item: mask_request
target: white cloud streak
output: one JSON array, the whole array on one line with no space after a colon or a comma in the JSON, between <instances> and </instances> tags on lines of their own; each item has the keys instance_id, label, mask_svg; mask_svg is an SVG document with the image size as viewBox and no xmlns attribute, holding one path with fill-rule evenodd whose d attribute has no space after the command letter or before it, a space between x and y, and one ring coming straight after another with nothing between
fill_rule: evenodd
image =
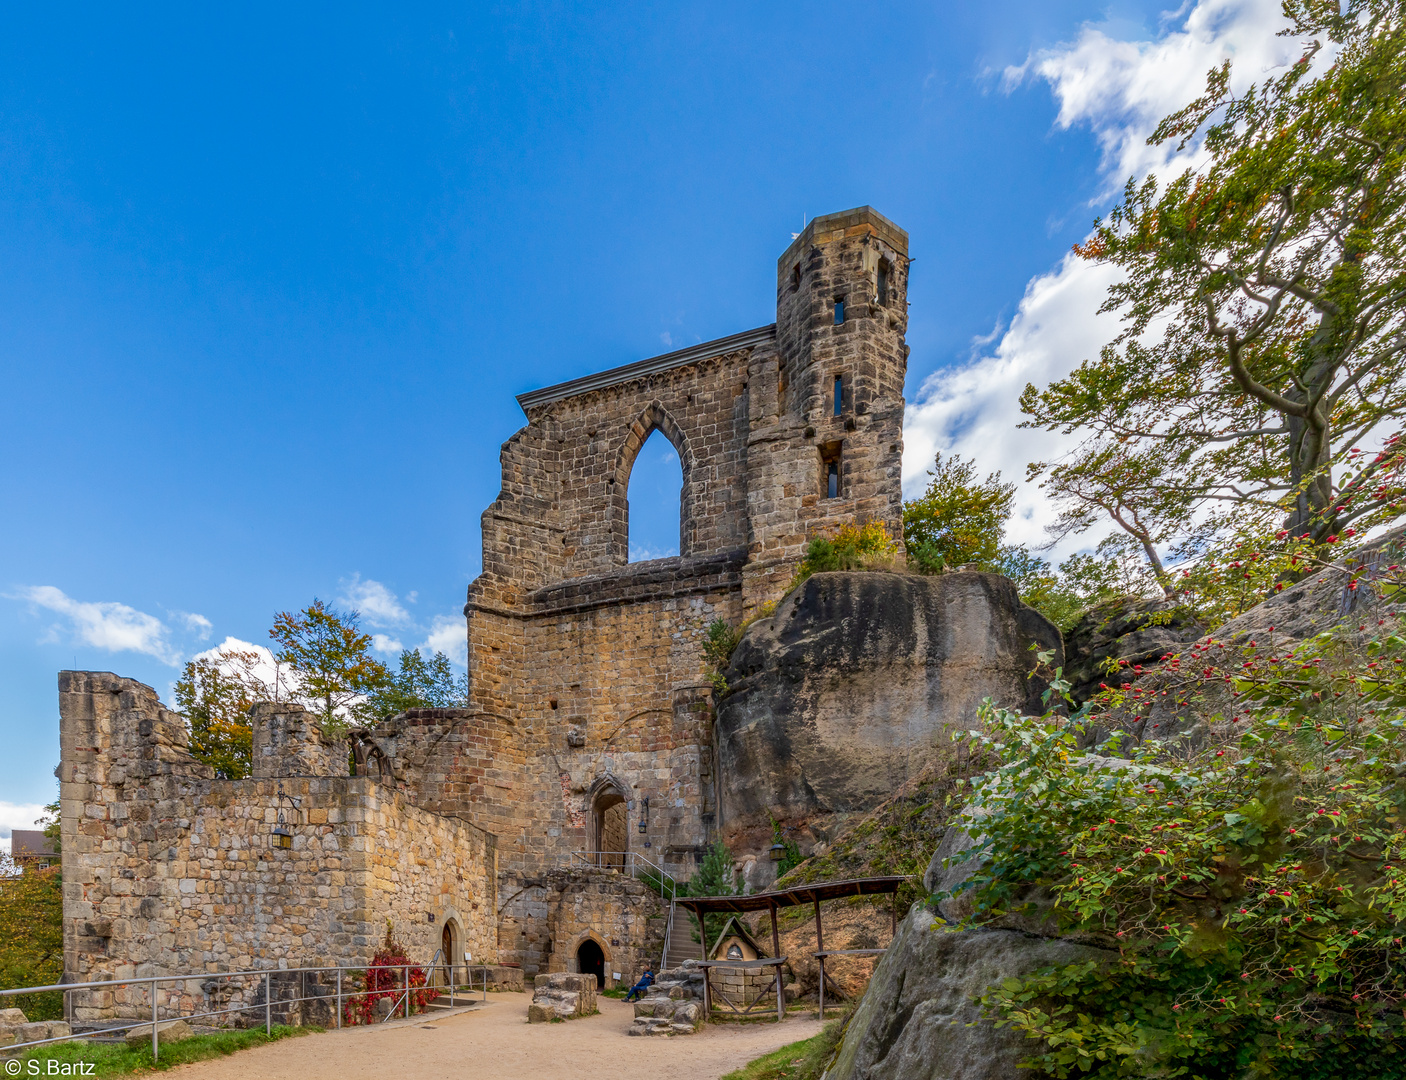
<instances>
[{"instance_id":1,"label":"white cloud streak","mask_svg":"<svg viewBox=\"0 0 1406 1080\"><path fill-rule=\"evenodd\" d=\"M426 640L416 647L423 652L443 652L455 663L464 667L467 662L467 634L464 616L435 615Z\"/></svg>"},{"instance_id":2,"label":"white cloud streak","mask_svg":"<svg viewBox=\"0 0 1406 1080\"><path fill-rule=\"evenodd\" d=\"M1042 386L1065 375L1111 340L1119 328L1117 317L1096 313L1116 272L1068 254L1051 270L1032 279L1008 328L988 352L990 338L973 340L974 360L930 374L905 412L904 494L920 494L936 451L973 458L982 472L997 469L1018 483L1015 510L1006 535L1009 542L1043 544L1056 511L1035 485L1023 483L1026 463L1051 459L1076 445L1076 437L1020 429L1019 395L1027 383ZM1177 24L1153 41L1120 41L1096 26L1085 26L1073 42L1033 54L1024 65L1006 70L1004 83L1009 89L1033 78L1048 83L1059 108L1055 125L1063 130L1082 125L1092 130L1102 151L1100 203L1112 195L1129 175L1174 176L1199 162L1198 146L1176 155L1175 144L1151 147L1145 142L1162 117L1184 106L1204 90L1206 73L1227 58L1233 61L1232 87L1241 91L1299 56L1299 41L1275 36L1283 21L1277 0L1201 0ZM1097 541L1098 535L1069 540L1052 553L1057 558Z\"/></svg>"},{"instance_id":3,"label":"white cloud streak","mask_svg":"<svg viewBox=\"0 0 1406 1080\"><path fill-rule=\"evenodd\" d=\"M360 612L367 624L375 629L402 626L411 622L411 617L393 592L382 583L371 579L362 579L359 573L338 583L342 590L340 601Z\"/></svg>"},{"instance_id":4,"label":"white cloud streak","mask_svg":"<svg viewBox=\"0 0 1406 1080\"><path fill-rule=\"evenodd\" d=\"M47 585L23 588L11 597L29 602L33 607L52 611L67 619L72 636L81 643L112 652L131 651L151 656L173 667L180 661L180 654L169 641L169 628L158 618L118 602L91 602L75 600L56 587ZM57 630L51 630L51 639L57 640Z\"/></svg>"}]
</instances>

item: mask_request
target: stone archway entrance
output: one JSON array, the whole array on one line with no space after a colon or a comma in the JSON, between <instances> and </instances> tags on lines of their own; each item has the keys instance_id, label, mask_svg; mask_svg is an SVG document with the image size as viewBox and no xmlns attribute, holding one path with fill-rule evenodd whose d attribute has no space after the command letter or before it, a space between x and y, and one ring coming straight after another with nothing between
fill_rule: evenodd
<instances>
[{"instance_id":1,"label":"stone archway entrance","mask_svg":"<svg viewBox=\"0 0 1406 1080\"><path fill-rule=\"evenodd\" d=\"M595 865L624 870L629 852L628 806L624 795L614 784L609 784L598 791L592 802Z\"/></svg>"},{"instance_id":2,"label":"stone archway entrance","mask_svg":"<svg viewBox=\"0 0 1406 1080\"><path fill-rule=\"evenodd\" d=\"M604 989L606 984L605 975L605 957L601 946L592 939L588 938L579 945L577 952L577 964L578 972L582 974L593 974L597 982L597 989Z\"/></svg>"}]
</instances>

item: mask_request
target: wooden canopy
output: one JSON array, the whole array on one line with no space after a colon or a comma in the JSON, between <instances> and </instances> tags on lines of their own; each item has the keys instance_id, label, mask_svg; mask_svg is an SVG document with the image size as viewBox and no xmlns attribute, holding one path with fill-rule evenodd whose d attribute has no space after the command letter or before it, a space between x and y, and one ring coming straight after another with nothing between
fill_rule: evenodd
<instances>
[{"instance_id":1,"label":"wooden canopy","mask_svg":"<svg viewBox=\"0 0 1406 1080\"><path fill-rule=\"evenodd\" d=\"M882 876L803 885L776 891L740 896L680 897L677 901L698 913L765 911L852 896L894 894L908 878L904 876Z\"/></svg>"}]
</instances>

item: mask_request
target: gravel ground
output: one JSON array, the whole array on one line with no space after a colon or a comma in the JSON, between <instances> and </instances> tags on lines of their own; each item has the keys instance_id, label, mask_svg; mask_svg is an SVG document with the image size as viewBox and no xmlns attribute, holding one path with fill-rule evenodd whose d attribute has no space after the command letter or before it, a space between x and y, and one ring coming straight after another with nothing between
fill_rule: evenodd
<instances>
[{"instance_id":1,"label":"gravel ground","mask_svg":"<svg viewBox=\"0 0 1406 1080\"><path fill-rule=\"evenodd\" d=\"M765 1053L819 1032L819 1021L792 1017L782 1023L710 1024L693 1036L627 1037L634 1010L619 1000L599 997L600 1015L562 1023L527 1025L526 1016L530 993L495 993L481 1009L442 1017L435 1016L284 1040L225 1058L174 1068L167 1074L193 1080L372 1080L471 1078L475 1080L579 1080L583 1075L649 1077L653 1080L714 1080Z\"/></svg>"}]
</instances>

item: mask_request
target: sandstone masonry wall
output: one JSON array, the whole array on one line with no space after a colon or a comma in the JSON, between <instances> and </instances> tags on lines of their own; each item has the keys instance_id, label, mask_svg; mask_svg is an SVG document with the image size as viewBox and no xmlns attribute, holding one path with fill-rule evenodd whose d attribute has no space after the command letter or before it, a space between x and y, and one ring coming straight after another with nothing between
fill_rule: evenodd
<instances>
[{"instance_id":1,"label":"sandstone masonry wall","mask_svg":"<svg viewBox=\"0 0 1406 1080\"><path fill-rule=\"evenodd\" d=\"M260 779L220 781L188 754L183 718L162 708L152 688L108 673L64 672L60 674L61 808L66 978L81 981L261 968L365 964L382 938L389 918L411 957L429 961L447 919L478 962L496 960L496 856L493 836L467 822L414 807L401 793L366 776L281 776L277 759L265 756ZM73 993L76 1020L140 1014L146 1000L144 987L127 991ZM194 979L185 990L194 1009L207 991ZM296 746L287 760L297 766L307 755ZM291 848L282 848L277 830L291 834Z\"/></svg>"}]
</instances>

